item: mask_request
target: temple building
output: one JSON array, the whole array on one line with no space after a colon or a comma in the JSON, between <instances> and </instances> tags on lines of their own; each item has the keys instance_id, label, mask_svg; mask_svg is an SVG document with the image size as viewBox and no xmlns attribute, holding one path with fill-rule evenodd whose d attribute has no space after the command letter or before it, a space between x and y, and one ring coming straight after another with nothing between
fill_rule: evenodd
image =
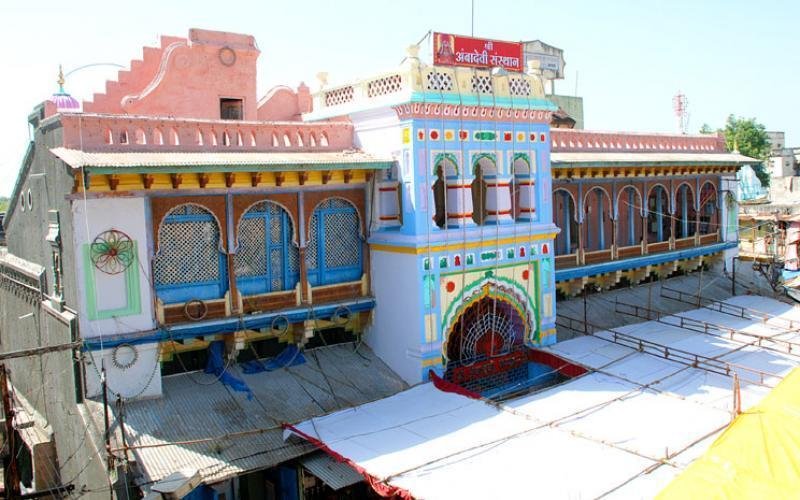
<instances>
[{"instance_id":1,"label":"temple building","mask_svg":"<svg viewBox=\"0 0 800 500\"><path fill-rule=\"evenodd\" d=\"M418 60L414 47L404 65L396 71L337 86L324 85L314 96L313 111L303 117L313 122L347 114L359 147L376 155L397 158L397 167L379 173L373 197L376 212L369 238L371 279L376 301L373 323L365 340L387 364L411 384L427 379L428 369L466 385L481 387L493 386L499 378L510 381L528 377L525 346L545 345L555 341L553 241L557 228L553 225L550 198L550 120L556 107L544 99L541 75L536 63L525 73L425 65Z\"/></svg>"},{"instance_id":2,"label":"temple building","mask_svg":"<svg viewBox=\"0 0 800 500\"><path fill-rule=\"evenodd\" d=\"M554 355L557 297L575 295L589 285L604 288L697 267L712 259L730 259L736 252L736 169L753 160L727 151L721 137L592 132L568 129L577 121L545 97L546 76L539 60L523 60L521 45L434 33L434 64L420 61L416 45L394 70L335 85L321 72L317 88L279 86L257 97L256 64L260 52L252 36L194 29L185 37L163 37L83 104L68 94L60 77L58 91L29 114L33 132L3 224L9 245L0 254L0 333L5 350L24 352L6 362L16 418L15 449L27 459L22 482L28 489L74 488L98 497L145 494L170 498L326 498L336 492L356 499L373 493L356 471L303 442L283 439L284 426L383 399L434 379L484 397L507 397L584 374L588 369ZM458 44L482 44L482 51L459 52Z\"/></svg>"},{"instance_id":3,"label":"temple building","mask_svg":"<svg viewBox=\"0 0 800 500\"><path fill-rule=\"evenodd\" d=\"M738 212L736 172L740 166L755 163L752 159L726 149L724 138L714 135L675 135L597 132L580 130L559 129L553 132L551 160L553 175L553 202L554 221L561 230L555 242L557 288L563 295L571 296L581 292L585 287L608 288L623 282L635 284L652 275L666 277L678 271L690 271L705 263L723 261L729 267L738 245Z\"/></svg>"}]
</instances>

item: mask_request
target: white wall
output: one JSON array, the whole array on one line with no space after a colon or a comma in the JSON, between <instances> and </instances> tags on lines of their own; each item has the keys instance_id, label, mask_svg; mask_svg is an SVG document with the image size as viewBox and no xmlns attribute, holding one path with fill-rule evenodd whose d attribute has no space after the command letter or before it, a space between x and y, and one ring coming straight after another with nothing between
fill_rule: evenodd
<instances>
[{"instance_id":1,"label":"white wall","mask_svg":"<svg viewBox=\"0 0 800 500\"><path fill-rule=\"evenodd\" d=\"M390 108L383 108L378 110L352 114L351 119L354 125L355 145L370 154L398 158L402 147L402 133L399 120L394 110Z\"/></svg>"},{"instance_id":2,"label":"white wall","mask_svg":"<svg viewBox=\"0 0 800 500\"><path fill-rule=\"evenodd\" d=\"M156 397L162 394L160 366L160 352L158 343L132 345L124 345L119 348L88 352L86 356L87 361L85 365L86 387L86 396L92 398L102 395L100 375L103 364L105 367L110 398L115 398L118 393L125 399L136 398Z\"/></svg>"},{"instance_id":3,"label":"white wall","mask_svg":"<svg viewBox=\"0 0 800 500\"><path fill-rule=\"evenodd\" d=\"M145 216L145 199L140 197L134 198L106 198L75 201L72 205L74 228L75 269L81 334L83 338L92 338L120 333L149 330L155 327L150 281L150 269L148 259L148 250L150 237ZM87 293L84 263L84 245L92 242L97 235L109 229L114 229L124 232L136 243L138 252L138 262L133 264L138 267L140 313L133 315L89 321L87 310ZM125 303L123 275L109 276L97 271L96 284L97 288L98 308L111 309Z\"/></svg>"},{"instance_id":4,"label":"white wall","mask_svg":"<svg viewBox=\"0 0 800 500\"><path fill-rule=\"evenodd\" d=\"M416 255L376 251L372 251L370 258L371 266L372 288L376 301L373 320L365 335L365 341L372 349L389 367L411 385L421 382L421 359L411 356L410 352L417 352L421 343L422 313L420 299L421 290Z\"/></svg>"}]
</instances>

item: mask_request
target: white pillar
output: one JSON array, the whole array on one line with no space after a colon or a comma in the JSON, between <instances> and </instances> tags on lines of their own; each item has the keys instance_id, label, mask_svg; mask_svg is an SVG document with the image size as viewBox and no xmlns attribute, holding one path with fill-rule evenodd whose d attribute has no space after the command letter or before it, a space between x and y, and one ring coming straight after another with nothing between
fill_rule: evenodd
<instances>
[{"instance_id":1,"label":"white pillar","mask_svg":"<svg viewBox=\"0 0 800 500\"><path fill-rule=\"evenodd\" d=\"M446 195L447 227L453 227L476 226L472 218L473 212L472 196L471 185L469 181L461 179L458 175L446 176Z\"/></svg>"},{"instance_id":2,"label":"white pillar","mask_svg":"<svg viewBox=\"0 0 800 500\"><path fill-rule=\"evenodd\" d=\"M397 227L401 226L400 215L399 182L395 181L384 181L378 183L378 205L379 209L378 222L378 226L382 228Z\"/></svg>"},{"instance_id":3,"label":"white pillar","mask_svg":"<svg viewBox=\"0 0 800 500\"><path fill-rule=\"evenodd\" d=\"M490 176L485 176L486 190L486 222L502 224L513 222L510 185L510 178L492 175Z\"/></svg>"},{"instance_id":4,"label":"white pillar","mask_svg":"<svg viewBox=\"0 0 800 500\"><path fill-rule=\"evenodd\" d=\"M518 210L517 220L522 221L529 221L535 219L536 204L535 187L535 180L529 175L515 175L515 183L519 193L517 202Z\"/></svg>"}]
</instances>

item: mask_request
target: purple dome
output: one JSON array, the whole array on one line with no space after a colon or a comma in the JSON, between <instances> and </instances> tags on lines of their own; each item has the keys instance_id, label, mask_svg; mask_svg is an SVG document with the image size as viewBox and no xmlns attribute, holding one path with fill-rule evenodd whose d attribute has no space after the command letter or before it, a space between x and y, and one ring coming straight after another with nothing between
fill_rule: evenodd
<instances>
[{"instance_id":1,"label":"purple dome","mask_svg":"<svg viewBox=\"0 0 800 500\"><path fill-rule=\"evenodd\" d=\"M79 101L66 92L61 91L52 95L48 100L56 105L57 112L80 112L80 105Z\"/></svg>"},{"instance_id":2,"label":"purple dome","mask_svg":"<svg viewBox=\"0 0 800 500\"><path fill-rule=\"evenodd\" d=\"M59 76L57 82L59 86L59 90L51 96L48 100L55 104L57 112L79 112L81 106L78 100L73 97L64 90L63 86L65 82L63 71L61 65L59 65Z\"/></svg>"}]
</instances>

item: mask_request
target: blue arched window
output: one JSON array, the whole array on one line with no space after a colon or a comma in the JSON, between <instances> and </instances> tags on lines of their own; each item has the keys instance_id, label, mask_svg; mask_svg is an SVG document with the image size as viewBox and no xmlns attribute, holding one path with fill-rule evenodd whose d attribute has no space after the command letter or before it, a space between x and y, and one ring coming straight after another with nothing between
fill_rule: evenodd
<instances>
[{"instance_id":1,"label":"blue arched window","mask_svg":"<svg viewBox=\"0 0 800 500\"><path fill-rule=\"evenodd\" d=\"M239 245L234 261L234 270L238 289L244 295L249 295L293 289L299 280L299 250L293 243L294 235L292 221L287 211L277 204L265 200L253 206L241 218L238 233Z\"/></svg>"},{"instance_id":2,"label":"blue arched window","mask_svg":"<svg viewBox=\"0 0 800 500\"><path fill-rule=\"evenodd\" d=\"M341 199L328 199L320 204L314 211L310 221L308 245L306 251L306 263L309 282L313 286L324 285L359 280L362 274L362 243L358 213L353 205Z\"/></svg>"},{"instance_id":3,"label":"blue arched window","mask_svg":"<svg viewBox=\"0 0 800 500\"><path fill-rule=\"evenodd\" d=\"M158 251L153 262L153 274L155 291L160 300L166 304L188 301L194 299L209 300L223 297L227 289L227 275L224 255L220 250L220 231L217 222L209 210L193 204L183 204L172 209L163 219L158 232Z\"/></svg>"}]
</instances>

